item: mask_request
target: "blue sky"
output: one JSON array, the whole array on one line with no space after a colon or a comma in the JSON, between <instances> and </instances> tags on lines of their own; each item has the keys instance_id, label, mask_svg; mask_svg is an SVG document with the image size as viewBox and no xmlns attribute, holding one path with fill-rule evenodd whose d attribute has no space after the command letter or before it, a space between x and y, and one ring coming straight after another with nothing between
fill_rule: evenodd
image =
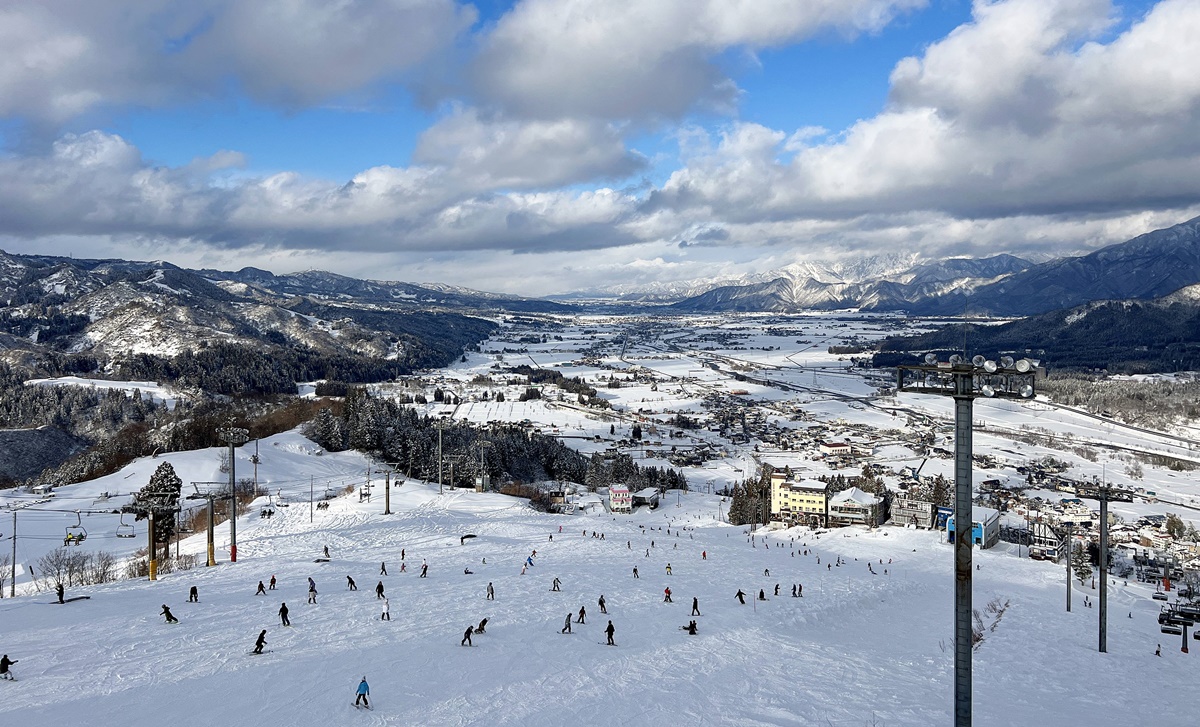
<instances>
[{"instance_id":1,"label":"blue sky","mask_svg":"<svg viewBox=\"0 0 1200 727\"><path fill-rule=\"evenodd\" d=\"M18 252L166 259L184 266L239 267L247 262L279 272L314 267L364 277L440 282L532 294L764 273L794 263L887 255L902 247L927 257L1008 253L1038 257L1082 251L1200 215L1200 87L1194 77L1200 4L1178 0L755 0L523 0L464 3L453 0L265 0L248 4L163 0L17 0L0 9L0 40L11 60L0 64L0 249Z\"/></svg>"}]
</instances>

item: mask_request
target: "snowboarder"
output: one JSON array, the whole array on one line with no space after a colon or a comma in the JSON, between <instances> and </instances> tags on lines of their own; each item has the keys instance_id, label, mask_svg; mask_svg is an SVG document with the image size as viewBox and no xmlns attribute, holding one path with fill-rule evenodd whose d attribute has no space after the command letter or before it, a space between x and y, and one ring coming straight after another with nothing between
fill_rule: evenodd
<instances>
[{"instance_id":1,"label":"snowboarder","mask_svg":"<svg viewBox=\"0 0 1200 727\"><path fill-rule=\"evenodd\" d=\"M262 654L263 648L266 644L266 629L260 631L260 632L255 643L255 647L251 653L256 654Z\"/></svg>"},{"instance_id":2,"label":"snowboarder","mask_svg":"<svg viewBox=\"0 0 1200 727\"><path fill-rule=\"evenodd\" d=\"M323 557L325 558L329 558L330 556L329 549L327 545L326 544L323 548Z\"/></svg>"},{"instance_id":3,"label":"snowboarder","mask_svg":"<svg viewBox=\"0 0 1200 727\"><path fill-rule=\"evenodd\" d=\"M0 678L16 681L10 670L11 665L19 662L19 660L10 659L6 653L0 659Z\"/></svg>"},{"instance_id":4,"label":"snowboarder","mask_svg":"<svg viewBox=\"0 0 1200 727\"><path fill-rule=\"evenodd\" d=\"M572 633L572 616L569 612L565 617L564 627L560 630L560 634L567 634Z\"/></svg>"},{"instance_id":5,"label":"snowboarder","mask_svg":"<svg viewBox=\"0 0 1200 727\"><path fill-rule=\"evenodd\" d=\"M764 575L765 577L769 577L769 569L764 569Z\"/></svg>"},{"instance_id":6,"label":"snowboarder","mask_svg":"<svg viewBox=\"0 0 1200 727\"><path fill-rule=\"evenodd\" d=\"M530 556L526 558L525 565L528 567L533 567L532 556Z\"/></svg>"},{"instance_id":7,"label":"snowboarder","mask_svg":"<svg viewBox=\"0 0 1200 727\"><path fill-rule=\"evenodd\" d=\"M475 629L475 634L482 634L486 633L486 626L489 619L485 617L481 621Z\"/></svg>"},{"instance_id":8,"label":"snowboarder","mask_svg":"<svg viewBox=\"0 0 1200 727\"><path fill-rule=\"evenodd\" d=\"M63 604L65 591L62 583L57 583L56 588L57 600L59 604Z\"/></svg>"},{"instance_id":9,"label":"snowboarder","mask_svg":"<svg viewBox=\"0 0 1200 727\"><path fill-rule=\"evenodd\" d=\"M803 588L801 583L797 583L797 593L799 597L802 597L802 592Z\"/></svg>"},{"instance_id":10,"label":"snowboarder","mask_svg":"<svg viewBox=\"0 0 1200 727\"><path fill-rule=\"evenodd\" d=\"M670 603L673 602L671 598L671 589L668 587L664 589L664 602Z\"/></svg>"},{"instance_id":11,"label":"snowboarder","mask_svg":"<svg viewBox=\"0 0 1200 727\"><path fill-rule=\"evenodd\" d=\"M348 590L354 591L358 590L355 582L352 577L348 575L347 578L348 586Z\"/></svg>"},{"instance_id":12,"label":"snowboarder","mask_svg":"<svg viewBox=\"0 0 1200 727\"><path fill-rule=\"evenodd\" d=\"M166 620L166 623L178 623L178 619L174 617L169 608L166 604L163 604L161 613L159 614L165 616Z\"/></svg>"},{"instance_id":13,"label":"snowboarder","mask_svg":"<svg viewBox=\"0 0 1200 727\"><path fill-rule=\"evenodd\" d=\"M385 598L383 601L381 617L381 620L386 620L390 621L389 600Z\"/></svg>"},{"instance_id":14,"label":"snowboarder","mask_svg":"<svg viewBox=\"0 0 1200 727\"><path fill-rule=\"evenodd\" d=\"M189 595L188 602L198 602L198 588L195 586L191 586L189 591Z\"/></svg>"},{"instance_id":15,"label":"snowboarder","mask_svg":"<svg viewBox=\"0 0 1200 727\"><path fill-rule=\"evenodd\" d=\"M611 620L609 620L605 632L607 636L607 645L615 645L614 638L615 628Z\"/></svg>"},{"instance_id":16,"label":"snowboarder","mask_svg":"<svg viewBox=\"0 0 1200 727\"><path fill-rule=\"evenodd\" d=\"M461 640L460 645L472 646L471 637L474 630L472 626L468 626L464 633L463 639Z\"/></svg>"},{"instance_id":17,"label":"snowboarder","mask_svg":"<svg viewBox=\"0 0 1200 727\"><path fill-rule=\"evenodd\" d=\"M388 575L386 567L386 562L381 562L380 576L381 575L385 576Z\"/></svg>"},{"instance_id":18,"label":"snowboarder","mask_svg":"<svg viewBox=\"0 0 1200 727\"><path fill-rule=\"evenodd\" d=\"M774 596L778 597L779 595L780 584L776 583L774 589Z\"/></svg>"},{"instance_id":19,"label":"snowboarder","mask_svg":"<svg viewBox=\"0 0 1200 727\"><path fill-rule=\"evenodd\" d=\"M491 582L488 582L486 590L486 600L494 600L494 590L493 586Z\"/></svg>"},{"instance_id":20,"label":"snowboarder","mask_svg":"<svg viewBox=\"0 0 1200 727\"><path fill-rule=\"evenodd\" d=\"M693 599L691 615L696 616L700 616L701 614L698 607L698 598L693 596Z\"/></svg>"},{"instance_id":21,"label":"snowboarder","mask_svg":"<svg viewBox=\"0 0 1200 727\"><path fill-rule=\"evenodd\" d=\"M745 595L743 591L739 589L735 595L735 596L743 606L745 603L744 599Z\"/></svg>"},{"instance_id":22,"label":"snowboarder","mask_svg":"<svg viewBox=\"0 0 1200 727\"><path fill-rule=\"evenodd\" d=\"M405 559L406 554L405 549L402 548L401 557L402 561L406 560Z\"/></svg>"},{"instance_id":23,"label":"snowboarder","mask_svg":"<svg viewBox=\"0 0 1200 727\"><path fill-rule=\"evenodd\" d=\"M697 635L697 623L695 620L691 620L687 626L680 627L681 629L686 631L690 635Z\"/></svg>"},{"instance_id":24,"label":"snowboarder","mask_svg":"<svg viewBox=\"0 0 1200 727\"><path fill-rule=\"evenodd\" d=\"M764 589L760 589L760 594L759 592L758 600L762 601L766 601Z\"/></svg>"},{"instance_id":25,"label":"snowboarder","mask_svg":"<svg viewBox=\"0 0 1200 727\"><path fill-rule=\"evenodd\" d=\"M791 593L792 597L797 597L797 591L796 584L793 584L792 588L791 589Z\"/></svg>"},{"instance_id":26,"label":"snowboarder","mask_svg":"<svg viewBox=\"0 0 1200 727\"><path fill-rule=\"evenodd\" d=\"M354 704L357 708L361 700L361 702L364 707L371 708L368 701L369 691L369 687L365 675L357 688L357 695Z\"/></svg>"},{"instance_id":27,"label":"snowboarder","mask_svg":"<svg viewBox=\"0 0 1200 727\"><path fill-rule=\"evenodd\" d=\"M379 581L375 589L376 594L378 599L384 599L384 586L382 582L383 581Z\"/></svg>"},{"instance_id":28,"label":"snowboarder","mask_svg":"<svg viewBox=\"0 0 1200 727\"><path fill-rule=\"evenodd\" d=\"M670 563L669 563L667 564L666 565L666 573L669 577L672 573L672 569Z\"/></svg>"},{"instance_id":29,"label":"snowboarder","mask_svg":"<svg viewBox=\"0 0 1200 727\"><path fill-rule=\"evenodd\" d=\"M706 560L707 559L707 555L706 551L702 551L702 560Z\"/></svg>"},{"instance_id":30,"label":"snowboarder","mask_svg":"<svg viewBox=\"0 0 1200 727\"><path fill-rule=\"evenodd\" d=\"M602 614L607 614L605 596L601 594L598 601L598 605Z\"/></svg>"},{"instance_id":31,"label":"snowboarder","mask_svg":"<svg viewBox=\"0 0 1200 727\"><path fill-rule=\"evenodd\" d=\"M266 588L264 587L264 583L260 580L258 583L257 589L254 595L266 595Z\"/></svg>"},{"instance_id":32,"label":"snowboarder","mask_svg":"<svg viewBox=\"0 0 1200 727\"><path fill-rule=\"evenodd\" d=\"M421 568L420 578L426 578L427 576L427 572L428 568L427 564L423 564Z\"/></svg>"},{"instance_id":33,"label":"snowboarder","mask_svg":"<svg viewBox=\"0 0 1200 727\"><path fill-rule=\"evenodd\" d=\"M578 615L576 623L581 624L585 624L585 618L586 614L585 607L581 606Z\"/></svg>"},{"instance_id":34,"label":"snowboarder","mask_svg":"<svg viewBox=\"0 0 1200 727\"><path fill-rule=\"evenodd\" d=\"M560 580L556 576L553 580L551 591L560 591Z\"/></svg>"},{"instance_id":35,"label":"snowboarder","mask_svg":"<svg viewBox=\"0 0 1200 727\"><path fill-rule=\"evenodd\" d=\"M1155 655L1156 656L1161 657L1161 644L1158 644L1156 648Z\"/></svg>"},{"instance_id":36,"label":"snowboarder","mask_svg":"<svg viewBox=\"0 0 1200 727\"><path fill-rule=\"evenodd\" d=\"M281 602L281 606L278 612L281 619L281 625L286 627L291 625L289 617L289 610L285 602Z\"/></svg>"},{"instance_id":37,"label":"snowboarder","mask_svg":"<svg viewBox=\"0 0 1200 727\"><path fill-rule=\"evenodd\" d=\"M633 568L633 576L635 579L640 578L638 573L638 569L635 565Z\"/></svg>"},{"instance_id":38,"label":"snowboarder","mask_svg":"<svg viewBox=\"0 0 1200 727\"><path fill-rule=\"evenodd\" d=\"M464 574L466 575L470 575L474 572L470 570L468 566L464 568Z\"/></svg>"},{"instance_id":39,"label":"snowboarder","mask_svg":"<svg viewBox=\"0 0 1200 727\"><path fill-rule=\"evenodd\" d=\"M271 590L275 590L276 586L276 579L275 575L272 575L269 582L269 589Z\"/></svg>"},{"instance_id":40,"label":"snowboarder","mask_svg":"<svg viewBox=\"0 0 1200 727\"><path fill-rule=\"evenodd\" d=\"M316 604L317 591L315 585L316 584L310 584L310 588L308 592L308 604Z\"/></svg>"}]
</instances>

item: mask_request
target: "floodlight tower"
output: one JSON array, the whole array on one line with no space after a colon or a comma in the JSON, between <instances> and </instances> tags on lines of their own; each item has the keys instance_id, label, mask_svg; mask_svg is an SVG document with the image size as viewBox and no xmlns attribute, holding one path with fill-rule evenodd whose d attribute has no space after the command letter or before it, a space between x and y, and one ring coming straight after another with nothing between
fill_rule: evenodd
<instances>
[{"instance_id":1,"label":"floodlight tower","mask_svg":"<svg viewBox=\"0 0 1200 727\"><path fill-rule=\"evenodd\" d=\"M971 727L971 660L973 644L972 599L972 547L973 543L972 484L972 437L973 401L977 396L1028 399L1034 396L1034 382L1041 372L1038 361L1024 358L1015 362L1011 356L1002 356L998 362L977 354L968 362L959 354L950 355L948 362L939 362L935 353L925 355L925 365L897 367L897 391L953 396L955 404L955 620L954 626L955 674L954 727Z\"/></svg>"},{"instance_id":2,"label":"floodlight tower","mask_svg":"<svg viewBox=\"0 0 1200 727\"><path fill-rule=\"evenodd\" d=\"M229 519L231 536L230 547L230 562L234 563L237 559L236 530L237 505L236 496L235 461L235 447L248 441L248 430L232 426L232 421L229 424L218 429L218 434L229 446L229 476L230 498L230 515Z\"/></svg>"}]
</instances>

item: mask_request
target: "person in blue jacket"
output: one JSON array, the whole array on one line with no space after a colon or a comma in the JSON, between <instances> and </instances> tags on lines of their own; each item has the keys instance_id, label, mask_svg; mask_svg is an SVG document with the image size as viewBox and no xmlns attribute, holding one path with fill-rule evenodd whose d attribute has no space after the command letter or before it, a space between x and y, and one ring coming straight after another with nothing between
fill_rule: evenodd
<instances>
[{"instance_id":1,"label":"person in blue jacket","mask_svg":"<svg viewBox=\"0 0 1200 727\"><path fill-rule=\"evenodd\" d=\"M368 702L369 688L365 675L357 688L357 694L355 702L355 706L358 706L361 700L362 705L368 707L370 706Z\"/></svg>"}]
</instances>

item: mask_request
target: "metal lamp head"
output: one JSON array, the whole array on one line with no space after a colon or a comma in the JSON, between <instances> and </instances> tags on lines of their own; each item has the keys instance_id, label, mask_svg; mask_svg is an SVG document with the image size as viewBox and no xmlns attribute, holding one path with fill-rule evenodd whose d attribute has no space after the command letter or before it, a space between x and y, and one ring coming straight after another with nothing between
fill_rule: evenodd
<instances>
[{"instance_id":1,"label":"metal lamp head","mask_svg":"<svg viewBox=\"0 0 1200 727\"><path fill-rule=\"evenodd\" d=\"M984 356L978 354L973 356L971 360L972 365L976 367L982 367L986 360Z\"/></svg>"},{"instance_id":2,"label":"metal lamp head","mask_svg":"<svg viewBox=\"0 0 1200 727\"><path fill-rule=\"evenodd\" d=\"M988 359L983 362L982 366L984 370L988 373L995 373L997 370L997 364L995 361Z\"/></svg>"},{"instance_id":3,"label":"metal lamp head","mask_svg":"<svg viewBox=\"0 0 1200 727\"><path fill-rule=\"evenodd\" d=\"M937 358L936 354L932 353L927 353L924 357L925 364L929 365L933 365L937 363Z\"/></svg>"},{"instance_id":4,"label":"metal lamp head","mask_svg":"<svg viewBox=\"0 0 1200 727\"><path fill-rule=\"evenodd\" d=\"M1014 363L1014 359L1010 356L1002 356L1000 360L1000 366L1003 368L1012 368Z\"/></svg>"}]
</instances>

